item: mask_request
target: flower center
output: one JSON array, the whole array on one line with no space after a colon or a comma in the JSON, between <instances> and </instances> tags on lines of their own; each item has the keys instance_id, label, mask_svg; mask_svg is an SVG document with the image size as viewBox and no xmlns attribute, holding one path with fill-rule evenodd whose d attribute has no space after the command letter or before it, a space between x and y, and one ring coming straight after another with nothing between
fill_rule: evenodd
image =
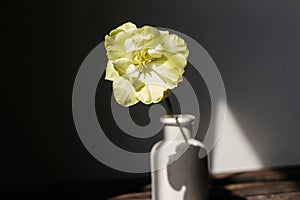
<instances>
[{"instance_id":1,"label":"flower center","mask_svg":"<svg viewBox=\"0 0 300 200\"><path fill-rule=\"evenodd\" d=\"M134 57L133 60L135 65L138 66L142 66L146 67L146 64L150 63L154 58L148 53L148 49L143 49L138 52L137 53Z\"/></svg>"}]
</instances>

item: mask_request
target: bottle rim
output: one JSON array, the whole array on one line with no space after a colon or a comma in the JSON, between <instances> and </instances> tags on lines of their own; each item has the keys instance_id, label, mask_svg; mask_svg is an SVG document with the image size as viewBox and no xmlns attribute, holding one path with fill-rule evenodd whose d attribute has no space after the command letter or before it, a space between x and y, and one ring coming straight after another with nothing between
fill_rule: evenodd
<instances>
[{"instance_id":1,"label":"bottle rim","mask_svg":"<svg viewBox=\"0 0 300 200\"><path fill-rule=\"evenodd\" d=\"M160 118L160 120L163 124L170 125L181 125L192 124L194 122L195 118L195 116L191 114L175 114L171 117L170 115L165 115Z\"/></svg>"}]
</instances>

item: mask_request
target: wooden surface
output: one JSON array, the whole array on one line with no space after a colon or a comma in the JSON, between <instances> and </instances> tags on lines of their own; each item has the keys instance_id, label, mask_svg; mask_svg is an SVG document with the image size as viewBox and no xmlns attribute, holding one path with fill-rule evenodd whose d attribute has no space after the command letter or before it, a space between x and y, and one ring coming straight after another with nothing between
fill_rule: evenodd
<instances>
[{"instance_id":1,"label":"wooden surface","mask_svg":"<svg viewBox=\"0 0 300 200\"><path fill-rule=\"evenodd\" d=\"M268 169L250 172L237 173L227 174L221 174L212 176L211 180L210 199L221 200L244 200L242 199L251 200L300 200L300 166L296 167L291 167ZM111 198L111 200L151 200L151 185L146 185L142 191L135 193L120 195L116 197Z\"/></svg>"}]
</instances>

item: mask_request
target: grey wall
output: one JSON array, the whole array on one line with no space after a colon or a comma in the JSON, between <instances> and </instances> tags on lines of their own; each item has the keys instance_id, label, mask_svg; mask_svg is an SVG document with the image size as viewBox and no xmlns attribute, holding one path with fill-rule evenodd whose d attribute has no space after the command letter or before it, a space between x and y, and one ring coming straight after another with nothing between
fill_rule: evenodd
<instances>
[{"instance_id":1,"label":"grey wall","mask_svg":"<svg viewBox=\"0 0 300 200\"><path fill-rule=\"evenodd\" d=\"M208 51L216 63L223 77L228 97L228 104L237 122L263 162L279 165L284 161L300 162L299 154L296 147L299 140L298 127L300 115L299 74L300 30L299 26L300 14L300 2L296 0L256 0L250 1L228 0L224 1L210 0L178 1L180 0L160 1L80 1L71 1L25 2L24 23L24 72L21 76L21 87L25 89L21 94L11 92L12 100L7 102L5 111L8 116L4 124L10 129L5 136L3 162L1 173L1 183L44 183L62 181L87 181L140 176L115 171L106 167L93 158L82 145L74 127L71 109L71 97L74 78L81 63L90 50L102 41L105 34L118 25L126 21L133 21L139 26L146 24L174 29L182 32L194 38ZM228 148L234 148L229 139L225 143Z\"/></svg>"},{"instance_id":2,"label":"grey wall","mask_svg":"<svg viewBox=\"0 0 300 200\"><path fill-rule=\"evenodd\" d=\"M300 164L300 153L298 145L300 138L298 124L300 117L300 109L299 105L300 99L299 89L300 81L299 77L300 33L300 3L296 1L273 1L269 3L262 1L256 4L252 1L242 5L233 4L224 14L220 16L215 28L221 35L212 39L212 43L208 45L208 49L217 63L222 73L227 90L229 110L224 128L224 132L215 152L215 162L214 171L234 171L273 166ZM217 47L210 48L214 43Z\"/></svg>"}]
</instances>

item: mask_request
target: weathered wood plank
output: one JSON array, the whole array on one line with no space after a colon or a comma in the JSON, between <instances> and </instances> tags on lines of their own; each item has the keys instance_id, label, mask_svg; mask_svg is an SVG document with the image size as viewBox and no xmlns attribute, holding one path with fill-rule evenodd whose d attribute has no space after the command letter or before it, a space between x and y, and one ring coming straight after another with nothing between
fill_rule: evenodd
<instances>
[{"instance_id":1,"label":"weathered wood plank","mask_svg":"<svg viewBox=\"0 0 300 200\"><path fill-rule=\"evenodd\" d=\"M214 197L230 196L241 197L248 197L256 195L257 196L270 196L275 194L299 192L300 190L300 182L286 181L282 182L279 181L275 182L256 182L252 183L236 184L228 185L223 187L211 189L211 196Z\"/></svg>"},{"instance_id":2,"label":"weathered wood plank","mask_svg":"<svg viewBox=\"0 0 300 200\"><path fill-rule=\"evenodd\" d=\"M270 169L261 170L249 172L240 173L224 174L213 175L211 180L210 199L213 200L278 200L300 200L300 166L296 167L290 167ZM121 200L125 199L130 200L151 200L151 185L146 185L143 190L143 192L123 195L110 199L112 200Z\"/></svg>"},{"instance_id":3,"label":"weathered wood plank","mask_svg":"<svg viewBox=\"0 0 300 200\"><path fill-rule=\"evenodd\" d=\"M247 200L299 200L300 198L300 191L298 192L282 193L278 194L262 195L256 195L248 197L247 196Z\"/></svg>"},{"instance_id":4,"label":"weathered wood plank","mask_svg":"<svg viewBox=\"0 0 300 200\"><path fill-rule=\"evenodd\" d=\"M212 175L212 184L215 185L223 185L228 184L245 182L266 181L287 180L300 180L300 168L299 166L297 167L293 167L277 168L260 170L247 172L235 173L231 173Z\"/></svg>"},{"instance_id":5,"label":"weathered wood plank","mask_svg":"<svg viewBox=\"0 0 300 200\"><path fill-rule=\"evenodd\" d=\"M122 199L131 200L151 200L151 192L149 191L147 192L142 192L138 193L126 194L115 197L110 199L111 200L124 200Z\"/></svg>"}]
</instances>

